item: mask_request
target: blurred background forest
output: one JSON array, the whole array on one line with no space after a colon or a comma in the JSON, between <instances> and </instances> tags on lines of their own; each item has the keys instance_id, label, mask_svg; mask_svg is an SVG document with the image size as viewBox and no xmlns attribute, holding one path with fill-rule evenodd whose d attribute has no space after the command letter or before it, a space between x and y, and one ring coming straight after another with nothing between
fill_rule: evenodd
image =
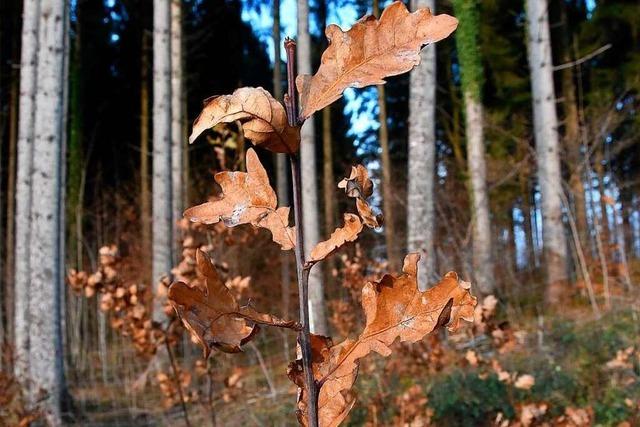
<instances>
[{"instance_id":1,"label":"blurred background forest","mask_svg":"<svg viewBox=\"0 0 640 427\"><path fill-rule=\"evenodd\" d=\"M352 335L363 321L359 300L361 286L387 272L398 272L406 252L420 250L422 283L433 283L450 269L471 282L479 300L475 324L453 335L442 333L414 346L397 345L398 357L365 362L360 369L358 402L346 424L375 426L478 425L640 425L640 114L640 3L635 0L416 0L413 4L457 17L460 26L449 38L424 49L421 66L380 86L346 90L344 97L309 120L303 143L309 154L303 164L305 232L312 243L332 233L351 204L335 185L359 162L368 168L375 184L374 206L385 215L384 226L344 249L310 280L326 310L317 329L338 338ZM232 293L286 317L297 317L294 256L274 245L268 233L250 227L194 226L181 219L183 210L219 193L212 174L227 170L243 170L248 143L237 124L217 126L189 146L190 127L208 96L227 94L242 86L261 86L281 100L286 83L284 37L298 38L300 66L314 71L327 44L322 28L331 23L348 29L362 15L380 12L389 2L346 0L1 0L0 5L0 332L4 344L0 380L0 425L28 425L30 421L85 426L172 425L294 425L295 386L285 378L286 366L295 353L295 336L266 330L239 355L214 353L207 362L177 321L159 330L153 321L176 318L171 306L151 314L153 293L163 296L170 278L193 278L195 249L204 248L223 272ZM283 205L289 205L288 170L281 157L257 149ZM157 368L153 354L167 346L172 366Z\"/></svg>"}]
</instances>

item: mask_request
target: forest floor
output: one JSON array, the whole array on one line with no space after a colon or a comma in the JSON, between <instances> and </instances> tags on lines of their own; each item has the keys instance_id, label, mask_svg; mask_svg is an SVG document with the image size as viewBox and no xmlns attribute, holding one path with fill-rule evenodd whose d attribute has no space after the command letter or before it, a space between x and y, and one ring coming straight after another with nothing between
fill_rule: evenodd
<instances>
[{"instance_id":1,"label":"forest floor","mask_svg":"<svg viewBox=\"0 0 640 427\"><path fill-rule=\"evenodd\" d=\"M637 298L628 295L612 297L612 308L596 320L590 308L583 303L567 304L561 313L542 316L498 304L494 314L484 325L484 331L473 330L449 336L444 332L424 342L412 346L396 345L396 357L387 359L377 356L362 364L356 386L358 400L346 426L425 425L458 426L496 425L508 426L547 425L581 425L626 426L640 425L640 305ZM296 425L294 416L295 388L286 377L286 362L282 335L266 334L242 355L214 355L210 365L213 373L205 382L196 379L196 361L201 355L188 347L180 365L194 377L189 386L195 389L193 401L186 405L192 426L237 426ZM120 357L121 368L126 365L127 373L112 365L104 382L97 373L92 380L80 381L70 390L75 400L76 426L105 426L185 425L181 405L162 407L166 398L152 381L138 392L134 384L144 369L144 362L132 364L123 342L123 349L109 348L112 353L124 352ZM257 363L258 355L264 359L264 367Z\"/></svg>"}]
</instances>

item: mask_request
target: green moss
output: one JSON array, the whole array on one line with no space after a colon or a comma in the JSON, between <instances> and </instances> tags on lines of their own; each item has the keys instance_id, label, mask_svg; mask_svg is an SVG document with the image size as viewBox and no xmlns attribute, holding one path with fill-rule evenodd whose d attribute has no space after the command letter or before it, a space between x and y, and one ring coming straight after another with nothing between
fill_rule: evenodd
<instances>
[{"instance_id":1,"label":"green moss","mask_svg":"<svg viewBox=\"0 0 640 427\"><path fill-rule=\"evenodd\" d=\"M481 90L483 84L484 76L480 51L478 47L479 39L479 17L478 4L476 0L453 0L455 15L459 22L455 35L458 58L461 70L461 80L463 93L469 93L475 100L480 100Z\"/></svg>"}]
</instances>

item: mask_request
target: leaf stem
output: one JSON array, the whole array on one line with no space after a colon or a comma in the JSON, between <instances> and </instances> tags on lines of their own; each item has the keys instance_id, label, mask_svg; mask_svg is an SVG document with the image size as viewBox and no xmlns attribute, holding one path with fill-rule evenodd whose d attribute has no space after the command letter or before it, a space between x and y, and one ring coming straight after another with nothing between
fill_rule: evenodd
<instances>
[{"instance_id":1,"label":"leaf stem","mask_svg":"<svg viewBox=\"0 0 640 427\"><path fill-rule=\"evenodd\" d=\"M292 176L293 204L296 229L296 240L295 253L299 299L300 322L303 328L299 333L298 340L301 348L303 367L305 378L308 405L307 414L309 427L318 427L318 385L314 379L312 367L311 340L309 309L308 282L310 269L305 263L304 240L301 183L301 171L299 159L293 152L289 157ZM295 54L296 42L288 37L285 41L285 48L287 56L287 72L288 92L285 97L288 121L291 126L298 126L298 113L296 101L297 97L295 85Z\"/></svg>"}]
</instances>

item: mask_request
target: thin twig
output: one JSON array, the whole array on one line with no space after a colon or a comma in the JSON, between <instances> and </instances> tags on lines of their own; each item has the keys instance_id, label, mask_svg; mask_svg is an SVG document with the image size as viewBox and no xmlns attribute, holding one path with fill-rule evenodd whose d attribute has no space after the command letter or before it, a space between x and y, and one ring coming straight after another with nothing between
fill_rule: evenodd
<instances>
[{"instance_id":1,"label":"thin twig","mask_svg":"<svg viewBox=\"0 0 640 427\"><path fill-rule=\"evenodd\" d=\"M275 399L276 395L277 395L277 391L273 382L261 353L257 346L252 341L248 343L252 349L255 353L259 363L260 367L267 382L270 392L272 398Z\"/></svg>"},{"instance_id":2,"label":"thin twig","mask_svg":"<svg viewBox=\"0 0 640 427\"><path fill-rule=\"evenodd\" d=\"M612 44L607 44L602 46L594 51L577 60L562 64L554 66L552 71L558 71L576 66L581 64L606 51L612 47Z\"/></svg>"},{"instance_id":3,"label":"thin twig","mask_svg":"<svg viewBox=\"0 0 640 427\"><path fill-rule=\"evenodd\" d=\"M297 236L295 251L298 282L299 297L300 321L302 324L302 329L299 334L299 341L301 349L304 374L307 391L308 405L308 425L311 427L318 427L318 416L317 412L318 398L317 384L313 376L312 367L311 340L308 297L308 288L309 268L305 268L304 249L304 236L302 223L300 165L296 155L289 155L292 173L294 212Z\"/></svg>"},{"instance_id":4,"label":"thin twig","mask_svg":"<svg viewBox=\"0 0 640 427\"><path fill-rule=\"evenodd\" d=\"M318 427L318 386L314 378L312 369L311 336L310 328L308 288L309 268L305 268L304 241L301 183L301 170L299 161L295 153L290 153L289 158L291 167L293 194L293 202L296 231L296 240L295 253L299 299L300 322L302 326L298 339L301 349L304 375L307 394L307 414L309 427ZM285 41L285 47L287 55L287 68L288 92L285 97L288 121L291 126L298 126L298 113L296 101L297 96L295 85L295 53L296 43L288 37Z\"/></svg>"},{"instance_id":5,"label":"thin twig","mask_svg":"<svg viewBox=\"0 0 640 427\"><path fill-rule=\"evenodd\" d=\"M164 339L170 362L174 375L175 381L177 386L185 421L187 427L191 427L191 425L188 417L188 413L180 380L178 371L177 366L166 335Z\"/></svg>"},{"instance_id":6,"label":"thin twig","mask_svg":"<svg viewBox=\"0 0 640 427\"><path fill-rule=\"evenodd\" d=\"M590 303L596 319L601 318L601 313L597 303L594 290L588 269L587 268L587 264L579 237L579 233L573 216L569 207L569 203L563 191L559 191L562 201L567 208L567 216L579 263L581 271L587 291Z\"/></svg>"}]
</instances>

